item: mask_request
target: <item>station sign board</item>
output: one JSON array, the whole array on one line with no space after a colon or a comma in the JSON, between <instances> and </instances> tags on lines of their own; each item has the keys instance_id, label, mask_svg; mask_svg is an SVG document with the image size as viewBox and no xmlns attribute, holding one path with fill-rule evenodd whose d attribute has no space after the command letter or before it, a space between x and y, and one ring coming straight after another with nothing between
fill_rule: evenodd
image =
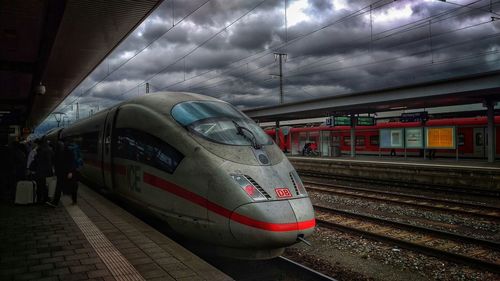
<instances>
[{"instance_id":1,"label":"station sign board","mask_svg":"<svg viewBox=\"0 0 500 281\"><path fill-rule=\"evenodd\" d=\"M332 127L333 126L351 126L351 117L347 116L337 116L333 117Z\"/></svg>"},{"instance_id":2,"label":"station sign board","mask_svg":"<svg viewBox=\"0 0 500 281\"><path fill-rule=\"evenodd\" d=\"M373 126L375 125L375 121L374 117L360 116L359 115L356 119L356 125L359 126Z\"/></svg>"},{"instance_id":3,"label":"station sign board","mask_svg":"<svg viewBox=\"0 0 500 281\"><path fill-rule=\"evenodd\" d=\"M424 148L424 143L423 130L422 126L417 128L405 128L405 147L408 148Z\"/></svg>"},{"instance_id":4,"label":"station sign board","mask_svg":"<svg viewBox=\"0 0 500 281\"><path fill-rule=\"evenodd\" d=\"M428 112L426 111L421 111L423 112L418 112L402 113L400 116L400 122L416 122L427 121L428 119Z\"/></svg>"},{"instance_id":5,"label":"station sign board","mask_svg":"<svg viewBox=\"0 0 500 281\"><path fill-rule=\"evenodd\" d=\"M381 129L379 134L380 138L380 143L379 147L382 148L403 148L404 146L403 138L404 130L402 129Z\"/></svg>"},{"instance_id":6,"label":"station sign board","mask_svg":"<svg viewBox=\"0 0 500 281\"><path fill-rule=\"evenodd\" d=\"M332 123L333 117L331 116L329 117L327 117L325 121L325 125L327 126L331 126L333 125Z\"/></svg>"},{"instance_id":7,"label":"station sign board","mask_svg":"<svg viewBox=\"0 0 500 281\"><path fill-rule=\"evenodd\" d=\"M448 126L448 127L425 127L426 135L426 148L433 149L456 149L456 131L455 127Z\"/></svg>"}]
</instances>

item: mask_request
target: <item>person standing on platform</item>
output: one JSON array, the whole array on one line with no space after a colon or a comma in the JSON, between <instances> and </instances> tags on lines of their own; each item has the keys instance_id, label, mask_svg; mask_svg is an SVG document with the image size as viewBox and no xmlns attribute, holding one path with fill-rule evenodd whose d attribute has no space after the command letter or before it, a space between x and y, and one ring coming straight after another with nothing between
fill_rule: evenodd
<instances>
[{"instance_id":1,"label":"person standing on platform","mask_svg":"<svg viewBox=\"0 0 500 281\"><path fill-rule=\"evenodd\" d=\"M57 148L55 156L55 161L54 163L57 180L54 198L52 202L47 202L47 204L53 207L57 207L59 203L62 191L66 194L71 194L73 204L77 203L77 185L76 172L77 168L74 154L70 147L68 140L64 143L59 141L56 145Z\"/></svg>"},{"instance_id":2,"label":"person standing on platform","mask_svg":"<svg viewBox=\"0 0 500 281\"><path fill-rule=\"evenodd\" d=\"M65 150L72 156L68 156L72 163L69 167L71 168L66 178L67 180L67 186L68 190L72 197L72 203L75 204L77 203L78 180L79 174L78 170L83 164L83 160L82 160L79 146L76 143L67 141L69 142L65 142Z\"/></svg>"},{"instance_id":3,"label":"person standing on platform","mask_svg":"<svg viewBox=\"0 0 500 281\"><path fill-rule=\"evenodd\" d=\"M29 147L29 152L27 158L27 163L26 170L27 168L26 176L30 179L32 179L32 173L33 175L36 169L36 165L35 160L37 152L37 148L39 141L37 138Z\"/></svg>"},{"instance_id":4,"label":"person standing on platform","mask_svg":"<svg viewBox=\"0 0 500 281\"><path fill-rule=\"evenodd\" d=\"M12 156L11 158L14 162L15 176L16 182L21 180L24 179L25 173L25 164L27 160L27 158L24 147L20 142L17 141L12 144Z\"/></svg>"},{"instance_id":5,"label":"person standing on platform","mask_svg":"<svg viewBox=\"0 0 500 281\"><path fill-rule=\"evenodd\" d=\"M64 152L64 144L61 140L54 143L54 167L56 178L56 186L52 202L48 201L47 204L54 207L58 205L61 195L65 181L65 177L67 176L66 171L65 173L66 168Z\"/></svg>"},{"instance_id":6,"label":"person standing on platform","mask_svg":"<svg viewBox=\"0 0 500 281\"><path fill-rule=\"evenodd\" d=\"M9 157L4 159L10 159L10 170L9 175L14 175L14 177L9 176L8 178L11 178L11 182L9 184L9 192L12 200L14 199L16 191L16 184L25 178L27 158L22 144L17 141L13 141L9 146L10 150Z\"/></svg>"},{"instance_id":7,"label":"person standing on platform","mask_svg":"<svg viewBox=\"0 0 500 281\"><path fill-rule=\"evenodd\" d=\"M53 152L49 145L44 137L39 140L39 144L37 150L34 161L35 167L35 178L37 185L37 201L40 203L45 203L48 199L48 189L46 183L46 177L49 177L53 175L53 168L52 164L53 160Z\"/></svg>"}]
</instances>

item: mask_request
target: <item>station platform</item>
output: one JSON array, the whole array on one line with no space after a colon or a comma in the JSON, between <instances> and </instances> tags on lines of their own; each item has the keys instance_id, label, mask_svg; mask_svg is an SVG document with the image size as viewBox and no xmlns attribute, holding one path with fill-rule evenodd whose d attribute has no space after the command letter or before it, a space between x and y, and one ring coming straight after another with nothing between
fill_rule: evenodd
<instances>
[{"instance_id":1,"label":"station platform","mask_svg":"<svg viewBox=\"0 0 500 281\"><path fill-rule=\"evenodd\" d=\"M355 162L370 162L394 164L414 165L419 166L431 166L464 169L490 169L494 171L498 170L500 173L500 160L495 162L490 163L485 160L469 159L462 158L457 161L455 158L437 158L431 159L420 157L407 157L406 159L402 156L392 156L364 155L357 155L353 158L348 155L344 155L337 157L317 157L295 156L289 156L290 159L297 158L303 158L322 159Z\"/></svg>"},{"instance_id":2,"label":"station platform","mask_svg":"<svg viewBox=\"0 0 500 281\"><path fill-rule=\"evenodd\" d=\"M458 161L451 159L444 158L440 159L433 159L394 157L362 156L350 157L346 156L330 158L330 157L295 157L287 157L299 172L316 173L328 174L343 177L360 178L437 185L448 186L467 189L478 189L500 193L500 162L489 163L485 161L462 159Z\"/></svg>"},{"instance_id":3,"label":"station platform","mask_svg":"<svg viewBox=\"0 0 500 281\"><path fill-rule=\"evenodd\" d=\"M145 223L121 208L80 183L78 204L72 205L70 199L63 196L59 207L55 208L43 205L33 205L17 206L11 203L0 202L0 280L37 280L42 281L57 280L232 280L232 279Z\"/></svg>"}]
</instances>

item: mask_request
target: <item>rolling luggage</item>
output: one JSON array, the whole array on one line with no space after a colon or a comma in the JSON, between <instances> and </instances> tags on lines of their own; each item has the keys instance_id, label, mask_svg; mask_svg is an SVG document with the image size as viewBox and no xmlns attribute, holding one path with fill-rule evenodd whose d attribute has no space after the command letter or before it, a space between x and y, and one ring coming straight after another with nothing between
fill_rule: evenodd
<instances>
[{"instance_id":1,"label":"rolling luggage","mask_svg":"<svg viewBox=\"0 0 500 281\"><path fill-rule=\"evenodd\" d=\"M36 197L37 199L36 190L36 182L34 181L19 181L18 183L17 181L15 200L15 204L19 204L23 205L28 204L32 204L36 203Z\"/></svg>"},{"instance_id":2,"label":"rolling luggage","mask_svg":"<svg viewBox=\"0 0 500 281\"><path fill-rule=\"evenodd\" d=\"M55 176L51 176L53 177L48 177L47 176L46 181L48 188L48 197L53 199L56 187L57 181L57 177Z\"/></svg>"}]
</instances>

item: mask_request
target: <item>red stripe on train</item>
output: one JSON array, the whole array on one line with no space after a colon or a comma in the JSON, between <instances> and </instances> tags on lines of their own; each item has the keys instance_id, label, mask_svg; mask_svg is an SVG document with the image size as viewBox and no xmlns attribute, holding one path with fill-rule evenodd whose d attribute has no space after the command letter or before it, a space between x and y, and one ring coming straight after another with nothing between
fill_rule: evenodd
<instances>
[{"instance_id":1,"label":"red stripe on train","mask_svg":"<svg viewBox=\"0 0 500 281\"><path fill-rule=\"evenodd\" d=\"M215 213L232 220L245 225L265 230L278 232L303 230L311 228L315 226L315 219L313 219L306 221L290 223L272 223L255 220L247 216L235 213L215 203L209 201L205 198L183 188L149 173L144 172L143 177L143 181L148 184L166 191L205 208Z\"/></svg>"}]
</instances>

